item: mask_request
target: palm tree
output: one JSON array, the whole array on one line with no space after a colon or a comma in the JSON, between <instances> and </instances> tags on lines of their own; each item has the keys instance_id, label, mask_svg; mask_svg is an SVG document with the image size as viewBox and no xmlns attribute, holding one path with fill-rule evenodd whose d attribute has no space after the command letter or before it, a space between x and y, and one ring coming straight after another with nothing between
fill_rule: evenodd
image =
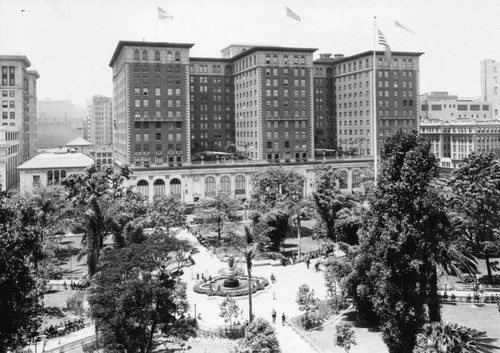
<instances>
[{"instance_id":1,"label":"palm tree","mask_svg":"<svg viewBox=\"0 0 500 353\"><path fill-rule=\"evenodd\" d=\"M248 289L249 309L249 322L253 322L252 291L252 270L253 260L258 256L267 256L275 259L283 257L280 253L272 252L265 249L262 242L263 234L263 229L255 224L250 227L245 224L244 231L244 235L236 234L230 237L228 248L237 252L244 258L246 264L248 281L249 285Z\"/></svg>"},{"instance_id":2,"label":"palm tree","mask_svg":"<svg viewBox=\"0 0 500 353\"><path fill-rule=\"evenodd\" d=\"M290 212L291 216L289 220L292 225L296 227L297 231L298 247L298 257L301 253L301 221L305 219L310 212L312 207L312 204L310 200L301 198L300 199L292 196L292 203Z\"/></svg>"},{"instance_id":3,"label":"palm tree","mask_svg":"<svg viewBox=\"0 0 500 353\"><path fill-rule=\"evenodd\" d=\"M425 325L422 333L417 337L416 350L413 352L420 353L494 353L499 347L494 344L497 340L496 338L489 338L485 332L462 326L445 322L434 322Z\"/></svg>"}]
</instances>

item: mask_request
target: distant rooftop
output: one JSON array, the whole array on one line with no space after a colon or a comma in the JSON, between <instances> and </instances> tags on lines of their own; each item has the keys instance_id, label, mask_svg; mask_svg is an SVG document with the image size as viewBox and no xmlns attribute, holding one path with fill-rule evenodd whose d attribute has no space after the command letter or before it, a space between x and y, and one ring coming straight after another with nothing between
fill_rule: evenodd
<instances>
[{"instance_id":1,"label":"distant rooftop","mask_svg":"<svg viewBox=\"0 0 500 353\"><path fill-rule=\"evenodd\" d=\"M65 146L71 147L72 146L90 146L94 145L90 142L81 137L78 137L65 144Z\"/></svg>"},{"instance_id":2,"label":"distant rooftop","mask_svg":"<svg viewBox=\"0 0 500 353\"><path fill-rule=\"evenodd\" d=\"M95 161L90 157L84 154L75 152L71 152L66 149L61 149L61 150L39 154L30 159L18 166L18 170L40 169L63 168L84 168L92 164Z\"/></svg>"},{"instance_id":3,"label":"distant rooftop","mask_svg":"<svg viewBox=\"0 0 500 353\"><path fill-rule=\"evenodd\" d=\"M31 65L31 63L25 55L0 55L0 61L4 60L23 61L26 65L28 67L32 66Z\"/></svg>"}]
</instances>

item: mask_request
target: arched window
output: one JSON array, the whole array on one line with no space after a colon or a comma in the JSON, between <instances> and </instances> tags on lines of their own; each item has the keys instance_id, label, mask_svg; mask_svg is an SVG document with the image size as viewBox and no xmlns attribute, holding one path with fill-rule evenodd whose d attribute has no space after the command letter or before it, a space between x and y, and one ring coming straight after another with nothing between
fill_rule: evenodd
<instances>
[{"instance_id":1,"label":"arched window","mask_svg":"<svg viewBox=\"0 0 500 353\"><path fill-rule=\"evenodd\" d=\"M273 55L272 61L273 65L278 65L278 57L277 55Z\"/></svg>"},{"instance_id":2,"label":"arched window","mask_svg":"<svg viewBox=\"0 0 500 353\"><path fill-rule=\"evenodd\" d=\"M359 170L358 169L354 169L352 173L352 188L356 188L360 187L361 183L361 174Z\"/></svg>"},{"instance_id":3,"label":"arched window","mask_svg":"<svg viewBox=\"0 0 500 353\"><path fill-rule=\"evenodd\" d=\"M145 50L143 50L142 55L142 60L148 60L148 52Z\"/></svg>"},{"instance_id":4,"label":"arched window","mask_svg":"<svg viewBox=\"0 0 500 353\"><path fill-rule=\"evenodd\" d=\"M61 170L60 175L61 181L66 178L67 174L66 176L66 172L65 170Z\"/></svg>"},{"instance_id":5,"label":"arched window","mask_svg":"<svg viewBox=\"0 0 500 353\"><path fill-rule=\"evenodd\" d=\"M103 164L101 162L101 159L97 159L97 163L99 164Z\"/></svg>"},{"instance_id":6,"label":"arched window","mask_svg":"<svg viewBox=\"0 0 500 353\"><path fill-rule=\"evenodd\" d=\"M172 62L173 60L173 55L171 51L167 51L166 58L167 62Z\"/></svg>"},{"instance_id":7,"label":"arched window","mask_svg":"<svg viewBox=\"0 0 500 353\"><path fill-rule=\"evenodd\" d=\"M160 53L157 49L155 52L155 61L160 61Z\"/></svg>"},{"instance_id":8,"label":"arched window","mask_svg":"<svg viewBox=\"0 0 500 353\"><path fill-rule=\"evenodd\" d=\"M394 68L398 68L398 60L395 58L393 61L393 66Z\"/></svg>"},{"instance_id":9,"label":"arched window","mask_svg":"<svg viewBox=\"0 0 500 353\"><path fill-rule=\"evenodd\" d=\"M270 55L266 55L265 59L265 63L267 64L271 64L271 57Z\"/></svg>"},{"instance_id":10,"label":"arched window","mask_svg":"<svg viewBox=\"0 0 500 353\"><path fill-rule=\"evenodd\" d=\"M348 188L348 178L347 171L343 170L345 171L341 171L339 177L339 187L340 189L344 189Z\"/></svg>"},{"instance_id":11,"label":"arched window","mask_svg":"<svg viewBox=\"0 0 500 353\"><path fill-rule=\"evenodd\" d=\"M378 66L381 67L382 67L383 63L383 62L382 58L378 58Z\"/></svg>"},{"instance_id":12,"label":"arched window","mask_svg":"<svg viewBox=\"0 0 500 353\"><path fill-rule=\"evenodd\" d=\"M408 69L413 69L413 63L412 59L409 59L408 62Z\"/></svg>"},{"instance_id":13,"label":"arched window","mask_svg":"<svg viewBox=\"0 0 500 353\"><path fill-rule=\"evenodd\" d=\"M149 195L149 185L147 181L143 179L137 182L137 192L143 196L146 197L150 196Z\"/></svg>"},{"instance_id":14,"label":"arched window","mask_svg":"<svg viewBox=\"0 0 500 353\"><path fill-rule=\"evenodd\" d=\"M170 181L170 193L172 194L180 197L181 195L181 182L179 179L175 178Z\"/></svg>"},{"instance_id":15,"label":"arched window","mask_svg":"<svg viewBox=\"0 0 500 353\"><path fill-rule=\"evenodd\" d=\"M210 176L205 179L205 196L209 197L214 196L215 196L216 190L216 182L214 177L213 177Z\"/></svg>"},{"instance_id":16,"label":"arched window","mask_svg":"<svg viewBox=\"0 0 500 353\"><path fill-rule=\"evenodd\" d=\"M108 164L111 165L113 164L113 162L111 158L108 159Z\"/></svg>"},{"instance_id":17,"label":"arched window","mask_svg":"<svg viewBox=\"0 0 500 353\"><path fill-rule=\"evenodd\" d=\"M154 197L160 196L164 196L165 194L165 183L162 179L158 179L154 181L153 187L153 191Z\"/></svg>"},{"instance_id":18,"label":"arched window","mask_svg":"<svg viewBox=\"0 0 500 353\"><path fill-rule=\"evenodd\" d=\"M140 53L138 49L137 48L134 52L134 60L140 60Z\"/></svg>"},{"instance_id":19,"label":"arched window","mask_svg":"<svg viewBox=\"0 0 500 353\"><path fill-rule=\"evenodd\" d=\"M296 54L293 58L293 65L298 65L299 63L299 59L297 55Z\"/></svg>"},{"instance_id":20,"label":"arched window","mask_svg":"<svg viewBox=\"0 0 500 353\"><path fill-rule=\"evenodd\" d=\"M288 60L288 56L286 55L283 56L283 61L284 65L288 65L289 64Z\"/></svg>"},{"instance_id":21,"label":"arched window","mask_svg":"<svg viewBox=\"0 0 500 353\"><path fill-rule=\"evenodd\" d=\"M226 191L230 191L231 189L231 182L229 177L228 176L224 176L222 177L221 178L221 188Z\"/></svg>"},{"instance_id":22,"label":"arched window","mask_svg":"<svg viewBox=\"0 0 500 353\"><path fill-rule=\"evenodd\" d=\"M52 170L48 170L50 171L47 171L47 185L52 185L53 183L53 174Z\"/></svg>"},{"instance_id":23,"label":"arched window","mask_svg":"<svg viewBox=\"0 0 500 353\"><path fill-rule=\"evenodd\" d=\"M300 63L301 65L305 65L306 61L305 57L303 54L300 58Z\"/></svg>"},{"instance_id":24,"label":"arched window","mask_svg":"<svg viewBox=\"0 0 500 353\"><path fill-rule=\"evenodd\" d=\"M406 69L407 65L406 59L403 59L403 63L402 68L405 69Z\"/></svg>"},{"instance_id":25,"label":"arched window","mask_svg":"<svg viewBox=\"0 0 500 353\"><path fill-rule=\"evenodd\" d=\"M181 58L180 52L178 51L176 51L175 54L175 61L180 62Z\"/></svg>"},{"instance_id":26,"label":"arched window","mask_svg":"<svg viewBox=\"0 0 500 353\"><path fill-rule=\"evenodd\" d=\"M245 177L241 175L240 175L236 177L235 182L235 194L245 194L246 192Z\"/></svg>"},{"instance_id":27,"label":"arched window","mask_svg":"<svg viewBox=\"0 0 500 353\"><path fill-rule=\"evenodd\" d=\"M55 170L54 173L54 184L59 184L60 180L60 175L59 170Z\"/></svg>"}]
</instances>

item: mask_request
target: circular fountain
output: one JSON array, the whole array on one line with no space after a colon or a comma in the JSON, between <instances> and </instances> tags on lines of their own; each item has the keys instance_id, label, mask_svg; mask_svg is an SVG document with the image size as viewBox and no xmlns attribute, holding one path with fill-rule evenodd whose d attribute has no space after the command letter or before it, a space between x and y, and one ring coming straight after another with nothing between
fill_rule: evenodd
<instances>
[{"instance_id":1,"label":"circular fountain","mask_svg":"<svg viewBox=\"0 0 500 353\"><path fill-rule=\"evenodd\" d=\"M228 261L228 267L219 270L218 273L220 276L216 277L211 280L196 284L193 289L196 293L205 294L211 296L215 295L218 296L241 296L248 295L249 286L251 285L252 293L265 288L269 283L264 277L252 277L250 283L247 277L244 277L244 270L234 266L234 258L231 256Z\"/></svg>"}]
</instances>

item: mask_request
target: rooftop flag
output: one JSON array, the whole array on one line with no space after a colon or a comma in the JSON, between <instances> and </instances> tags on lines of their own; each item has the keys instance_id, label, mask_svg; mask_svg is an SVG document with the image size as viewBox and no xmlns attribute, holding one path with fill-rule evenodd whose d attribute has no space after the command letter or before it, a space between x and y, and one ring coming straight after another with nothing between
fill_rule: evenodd
<instances>
[{"instance_id":1,"label":"rooftop flag","mask_svg":"<svg viewBox=\"0 0 500 353\"><path fill-rule=\"evenodd\" d=\"M395 21L395 26L404 30L416 36L418 36L415 32L408 28L403 25L397 21Z\"/></svg>"},{"instance_id":2,"label":"rooftop flag","mask_svg":"<svg viewBox=\"0 0 500 353\"><path fill-rule=\"evenodd\" d=\"M390 65L392 60L392 53L389 45L383 33L378 29L376 30L378 30L379 44L379 45L383 45L385 48L385 60L387 65Z\"/></svg>"},{"instance_id":3,"label":"rooftop flag","mask_svg":"<svg viewBox=\"0 0 500 353\"><path fill-rule=\"evenodd\" d=\"M301 21L301 17L299 16L289 8L287 6L286 9L286 16L295 20L300 21Z\"/></svg>"},{"instance_id":4,"label":"rooftop flag","mask_svg":"<svg viewBox=\"0 0 500 353\"><path fill-rule=\"evenodd\" d=\"M162 20L167 19L173 19L173 16L169 14L169 13L158 6L157 8L158 10L158 18Z\"/></svg>"}]
</instances>

